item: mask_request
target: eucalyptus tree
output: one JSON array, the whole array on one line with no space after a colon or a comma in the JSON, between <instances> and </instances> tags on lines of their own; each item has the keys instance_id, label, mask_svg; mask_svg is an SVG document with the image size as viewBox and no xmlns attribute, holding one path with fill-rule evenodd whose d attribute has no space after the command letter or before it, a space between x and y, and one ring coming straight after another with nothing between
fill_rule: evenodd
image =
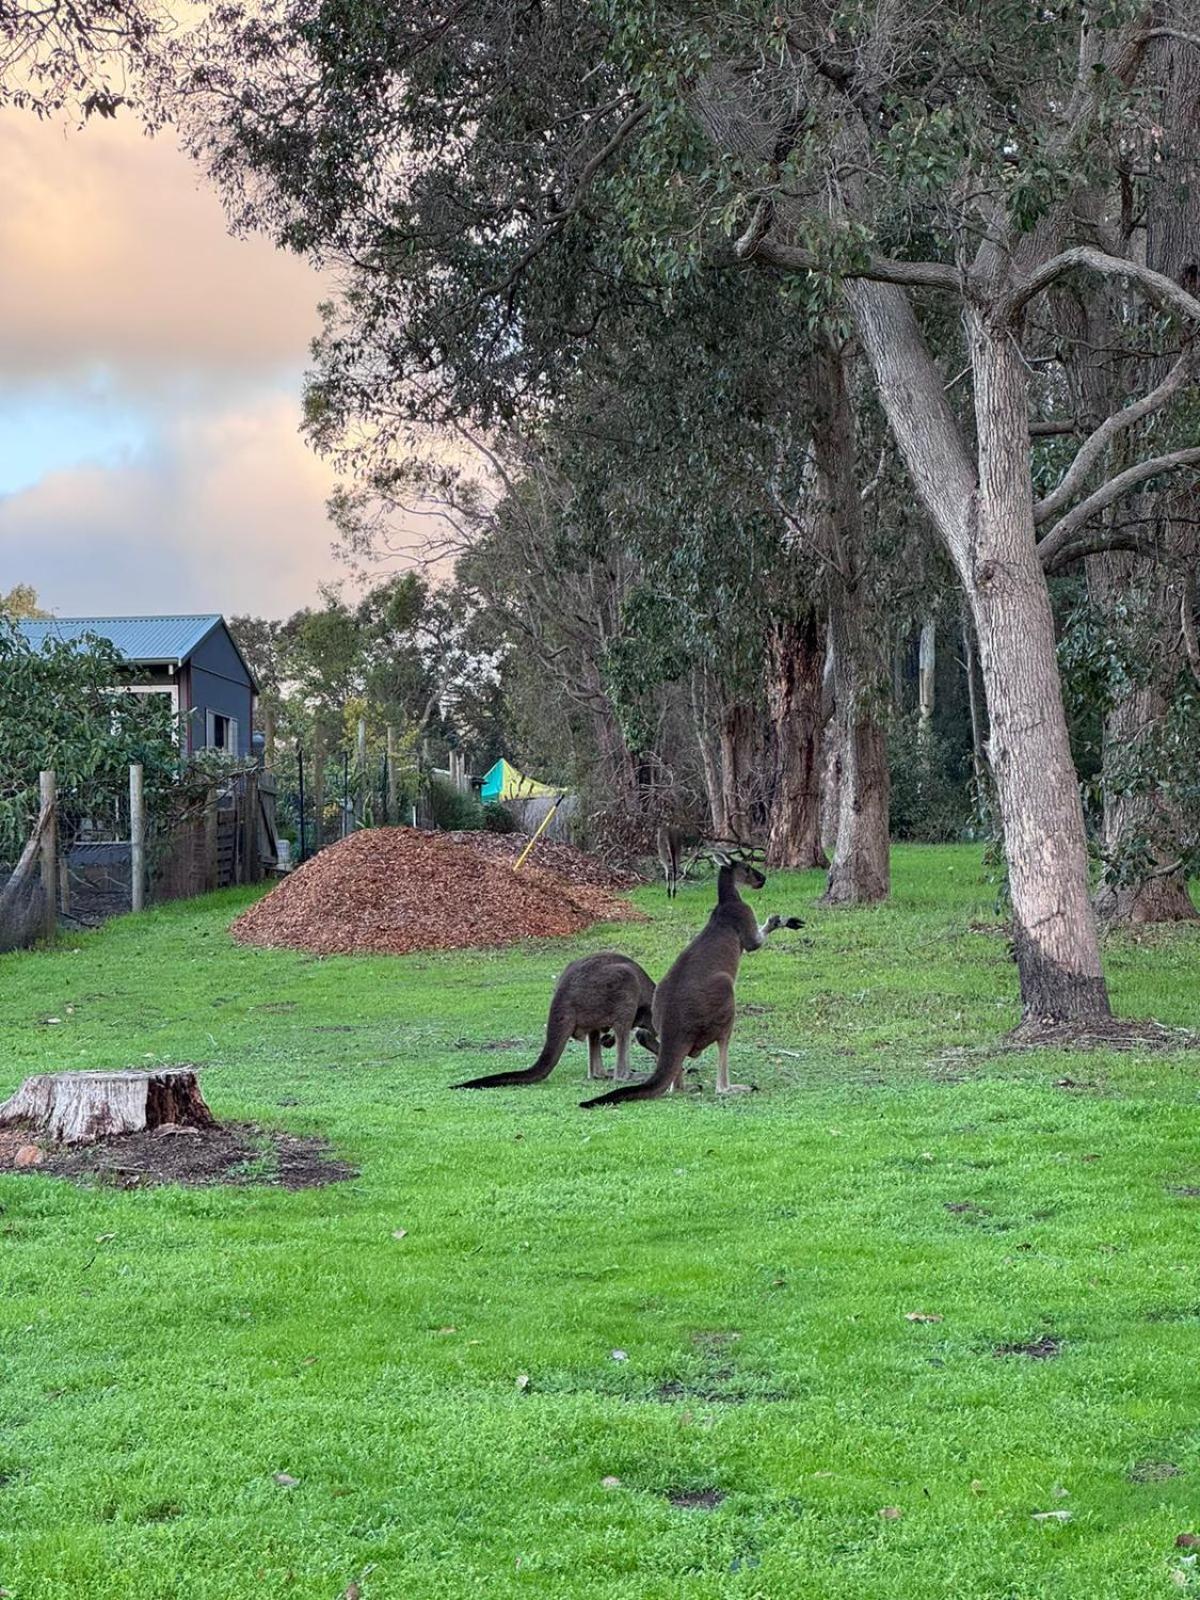
<instances>
[{"instance_id":1,"label":"eucalyptus tree","mask_svg":"<svg viewBox=\"0 0 1200 1600\"><path fill-rule=\"evenodd\" d=\"M1062 707L1046 573L1090 549L1133 542L1130 532L1103 526L1103 513L1140 486L1200 462L1196 447L1139 458L1108 478L1101 474L1106 444L1171 398L1160 389L1099 420L1060 479L1033 504L1031 434L1041 422L1022 346L1036 299L1077 274L1129 282L1183 327L1200 318L1200 301L1183 283L1120 252L1088 225L1082 195L1121 183L1123 136L1157 93L1149 47L1165 29L1193 36L1193 4L1036 7L1009 0L984 8L946 3L731 0L716 13L673 0L616 0L533 8L476 0L437 9L403 2L347 8L330 0L275 0L251 13L223 6L203 59L178 77L194 147L224 188L236 218L343 270L346 289L329 321L322 352L355 377L374 439L398 443L411 419L472 414L485 423L537 407L558 392L564 371L641 284L685 281L724 238L739 259L780 275L798 316L835 328L845 308L918 497L953 562L972 614L990 715L990 759L1004 828L1022 995L1026 1015L1089 1022L1109 1012L1088 888L1083 820ZM961 316L962 349L947 351L929 335L928 297L945 297Z\"/></svg>"}]
</instances>

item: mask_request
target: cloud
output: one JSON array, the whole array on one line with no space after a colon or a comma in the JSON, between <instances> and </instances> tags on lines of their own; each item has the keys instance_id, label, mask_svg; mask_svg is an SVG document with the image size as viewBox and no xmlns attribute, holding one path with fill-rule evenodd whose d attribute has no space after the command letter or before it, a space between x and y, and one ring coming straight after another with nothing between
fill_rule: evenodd
<instances>
[{"instance_id":1,"label":"cloud","mask_svg":"<svg viewBox=\"0 0 1200 1600\"><path fill-rule=\"evenodd\" d=\"M339 574L330 557L331 529L323 510L333 477L296 434L296 407L285 398L268 394L250 408L184 412L165 421L152 450L118 465L73 467L49 473L33 486L0 500L0 570L8 581L33 583L44 605L64 615L191 611L254 612L280 616L314 600L319 583Z\"/></svg>"},{"instance_id":2,"label":"cloud","mask_svg":"<svg viewBox=\"0 0 1200 1600\"><path fill-rule=\"evenodd\" d=\"M219 200L167 134L149 140L131 118L93 122L81 131L11 113L0 119L0 320L0 378L27 384L46 376L77 378L98 368L119 376L124 385L154 389L215 381L225 385L275 371L296 382L318 324L316 305L326 291L321 279L306 263L277 251L265 238L233 239L228 235Z\"/></svg>"}]
</instances>

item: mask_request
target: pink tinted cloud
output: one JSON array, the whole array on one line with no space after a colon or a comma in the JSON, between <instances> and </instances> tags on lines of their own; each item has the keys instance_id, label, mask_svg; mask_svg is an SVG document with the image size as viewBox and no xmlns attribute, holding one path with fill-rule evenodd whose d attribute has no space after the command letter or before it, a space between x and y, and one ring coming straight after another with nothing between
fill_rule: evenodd
<instances>
[{"instance_id":1,"label":"pink tinted cloud","mask_svg":"<svg viewBox=\"0 0 1200 1600\"><path fill-rule=\"evenodd\" d=\"M103 364L131 381L156 383L182 371L235 376L302 366L318 322L315 308L324 291L320 277L304 263L275 250L264 238L240 240L229 237L219 201L169 135L146 139L132 119L92 123L80 131L9 112L0 117L0 307L0 375L25 381Z\"/></svg>"}]
</instances>

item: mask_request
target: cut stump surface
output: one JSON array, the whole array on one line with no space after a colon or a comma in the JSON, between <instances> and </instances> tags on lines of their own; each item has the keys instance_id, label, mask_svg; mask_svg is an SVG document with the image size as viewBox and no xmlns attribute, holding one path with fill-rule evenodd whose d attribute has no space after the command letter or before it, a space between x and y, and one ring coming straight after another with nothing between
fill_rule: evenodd
<instances>
[{"instance_id":1,"label":"cut stump surface","mask_svg":"<svg viewBox=\"0 0 1200 1600\"><path fill-rule=\"evenodd\" d=\"M101 1138L150 1130L168 1124L205 1129L218 1126L201 1094L194 1069L180 1067L152 1071L70 1072L37 1075L28 1079L0 1109L0 1128L19 1127L59 1144L86 1144Z\"/></svg>"}]
</instances>

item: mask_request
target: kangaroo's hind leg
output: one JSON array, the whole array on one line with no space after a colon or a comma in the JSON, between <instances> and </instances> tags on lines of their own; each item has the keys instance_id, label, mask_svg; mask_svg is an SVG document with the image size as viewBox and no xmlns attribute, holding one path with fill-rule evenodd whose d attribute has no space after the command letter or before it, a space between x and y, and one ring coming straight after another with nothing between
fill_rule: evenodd
<instances>
[{"instance_id":1,"label":"kangaroo's hind leg","mask_svg":"<svg viewBox=\"0 0 1200 1600\"><path fill-rule=\"evenodd\" d=\"M603 1080L606 1076L603 1065L601 1038L599 1031L592 1031L587 1035L588 1058L588 1067L587 1076L589 1080Z\"/></svg>"},{"instance_id":2,"label":"kangaroo's hind leg","mask_svg":"<svg viewBox=\"0 0 1200 1600\"><path fill-rule=\"evenodd\" d=\"M617 1052L614 1076L615 1081L624 1081L631 1077L629 1058L630 1033L628 1029L616 1029L616 1040Z\"/></svg>"},{"instance_id":3,"label":"kangaroo's hind leg","mask_svg":"<svg viewBox=\"0 0 1200 1600\"><path fill-rule=\"evenodd\" d=\"M753 1092L753 1085L735 1084L729 1082L728 1053L731 1029L718 1039L718 1061L716 1087L716 1093L721 1094Z\"/></svg>"}]
</instances>

